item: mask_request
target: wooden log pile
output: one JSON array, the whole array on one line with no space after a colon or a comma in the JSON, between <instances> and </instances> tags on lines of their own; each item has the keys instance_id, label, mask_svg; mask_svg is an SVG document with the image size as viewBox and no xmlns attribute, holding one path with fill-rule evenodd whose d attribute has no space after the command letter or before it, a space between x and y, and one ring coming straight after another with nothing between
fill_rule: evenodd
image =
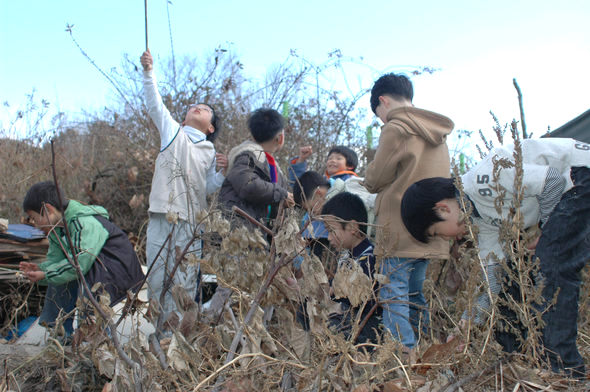
<instances>
[{"instance_id":1,"label":"wooden log pile","mask_svg":"<svg viewBox=\"0 0 590 392\"><path fill-rule=\"evenodd\" d=\"M48 240L45 238L38 238L39 234L28 236L33 238L29 239L12 234L9 229L11 225L7 226L4 231L0 232L0 282L13 282L19 280L18 272L19 270L19 262L24 261L38 263L42 262L45 258L48 248ZM18 225L21 232L24 225ZM31 227L32 231L37 230Z\"/></svg>"}]
</instances>

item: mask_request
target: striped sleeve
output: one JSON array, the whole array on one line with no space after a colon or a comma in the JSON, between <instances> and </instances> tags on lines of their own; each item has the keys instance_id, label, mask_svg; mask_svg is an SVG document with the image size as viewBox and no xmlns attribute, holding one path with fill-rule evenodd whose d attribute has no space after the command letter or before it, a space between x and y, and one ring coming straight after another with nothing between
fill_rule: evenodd
<instances>
[{"instance_id":1,"label":"striped sleeve","mask_svg":"<svg viewBox=\"0 0 590 392\"><path fill-rule=\"evenodd\" d=\"M549 216L561 198L565 189L566 184L566 180L556 168L550 167L547 172L544 188L537 198L540 208L540 222L542 227L549 217Z\"/></svg>"},{"instance_id":2,"label":"striped sleeve","mask_svg":"<svg viewBox=\"0 0 590 392\"><path fill-rule=\"evenodd\" d=\"M463 319L472 319L473 322L478 325L486 321L490 314L492 305L491 299L496 300L497 296L501 289L501 282L497 274L501 273L501 268L499 264L489 264L486 268L487 282L483 280L481 288L481 294L478 295L473 306L471 313L469 313L466 309L462 316ZM489 293L487 287L487 283L489 281ZM489 297L491 292L492 298Z\"/></svg>"}]
</instances>

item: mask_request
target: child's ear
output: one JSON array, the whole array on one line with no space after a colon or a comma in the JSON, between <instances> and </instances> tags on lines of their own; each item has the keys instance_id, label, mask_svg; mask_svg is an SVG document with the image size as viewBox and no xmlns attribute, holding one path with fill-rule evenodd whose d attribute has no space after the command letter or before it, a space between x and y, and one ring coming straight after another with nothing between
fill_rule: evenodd
<instances>
[{"instance_id":1,"label":"child's ear","mask_svg":"<svg viewBox=\"0 0 590 392\"><path fill-rule=\"evenodd\" d=\"M347 223L346 229L351 231L355 236L360 236L362 233L359 227L359 225L357 221L356 220L352 220L348 222Z\"/></svg>"},{"instance_id":2,"label":"child's ear","mask_svg":"<svg viewBox=\"0 0 590 392\"><path fill-rule=\"evenodd\" d=\"M444 201L440 201L436 203L433 209L438 213L441 218L446 219L446 214L450 213L450 209L449 204Z\"/></svg>"},{"instance_id":3,"label":"child's ear","mask_svg":"<svg viewBox=\"0 0 590 392\"><path fill-rule=\"evenodd\" d=\"M42 208L40 214L43 216L55 215L58 211L58 210L56 207L49 203L44 202L42 206Z\"/></svg>"}]
</instances>

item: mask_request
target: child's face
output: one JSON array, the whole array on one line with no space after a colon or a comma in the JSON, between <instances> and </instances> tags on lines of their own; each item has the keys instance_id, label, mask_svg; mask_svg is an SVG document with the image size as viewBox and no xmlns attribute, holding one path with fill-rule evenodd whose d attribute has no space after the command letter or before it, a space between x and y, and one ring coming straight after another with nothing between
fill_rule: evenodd
<instances>
[{"instance_id":1,"label":"child's face","mask_svg":"<svg viewBox=\"0 0 590 392\"><path fill-rule=\"evenodd\" d=\"M455 199L446 199L435 204L435 209L439 215L444 220L435 223L428 228L427 233L429 238L439 237L448 240L459 240L466 234L466 227L465 223L461 218L461 213L459 205Z\"/></svg>"},{"instance_id":2,"label":"child's face","mask_svg":"<svg viewBox=\"0 0 590 392\"><path fill-rule=\"evenodd\" d=\"M213 115L213 111L208 105L200 103L201 104L194 104L190 105L185 118L183 125L187 125L199 130L207 134L212 133L214 129L211 123Z\"/></svg>"},{"instance_id":3,"label":"child's face","mask_svg":"<svg viewBox=\"0 0 590 392\"><path fill-rule=\"evenodd\" d=\"M316 215L320 214L322 208L325 202L325 197L329 187L321 186L315 189L312 196L309 200L304 201L303 206L306 210L311 212L311 213Z\"/></svg>"},{"instance_id":4,"label":"child's face","mask_svg":"<svg viewBox=\"0 0 590 392\"><path fill-rule=\"evenodd\" d=\"M54 208L49 204L45 204L41 211L37 212L30 210L26 212L29 217L30 222L33 223L35 227L43 231L47 236L52 229L60 220L60 215L55 208Z\"/></svg>"},{"instance_id":5,"label":"child's face","mask_svg":"<svg viewBox=\"0 0 590 392\"><path fill-rule=\"evenodd\" d=\"M334 175L339 172L352 169L351 167L347 166L346 159L343 155L339 153L334 152L329 155L327 161L327 167L326 171L329 177L330 176Z\"/></svg>"},{"instance_id":6,"label":"child's face","mask_svg":"<svg viewBox=\"0 0 590 392\"><path fill-rule=\"evenodd\" d=\"M352 250L358 243L360 238L358 229L353 222L347 222L343 228L342 220L336 217L327 217L324 222L328 231L328 240L331 246L337 249L347 249Z\"/></svg>"},{"instance_id":7,"label":"child's face","mask_svg":"<svg viewBox=\"0 0 590 392\"><path fill-rule=\"evenodd\" d=\"M278 136L277 143L278 147L277 147L276 151L279 151L284 146L285 138L285 134L283 129Z\"/></svg>"}]
</instances>

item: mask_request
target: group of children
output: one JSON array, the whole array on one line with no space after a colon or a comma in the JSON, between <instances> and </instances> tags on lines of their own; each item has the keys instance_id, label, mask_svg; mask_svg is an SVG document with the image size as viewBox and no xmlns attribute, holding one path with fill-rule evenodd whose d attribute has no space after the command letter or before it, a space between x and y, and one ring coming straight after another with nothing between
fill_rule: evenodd
<instances>
[{"instance_id":1,"label":"group of children","mask_svg":"<svg viewBox=\"0 0 590 392\"><path fill-rule=\"evenodd\" d=\"M182 286L191 298L198 298L199 266L190 265L174 268L180 262L177 249L201 256L200 228L195 215L207 207L207 195L218 190L220 206L230 214L236 206L256 220L270 227L282 201L286 207L300 206L305 212L302 223L311 220L305 233L310 252L324 260L336 251L339 255L336 266L347 260L357 262L372 280L376 273L386 276L376 288L371 308L376 307L359 338L374 339L374 333L382 330L411 350L428 326L428 311L422 288L429 260L449 258L450 243L464 236L466 221L452 174L446 139L455 125L448 117L412 106L413 84L405 75L387 74L378 79L371 90L371 109L384 124L374 159L368 166L363 180L355 171L359 161L355 152L344 146L335 146L328 154L325 174L307 170L307 160L312 153L311 146L300 147L300 155L291 161L287 178L273 157L285 144L284 119L276 110L264 108L253 111L247 122L252 138L232 149L228 157L216 153L212 143L220 130L215 110L208 104L191 104L181 125L172 118L158 93L151 54L148 50L141 55L147 110L160 133L161 149L156 161L151 193L147 234L148 289L150 301L168 316L177 311L169 292L163 293L164 283L175 268L172 284ZM526 228L540 223L543 233L535 244L545 284L543 294L547 307L557 293L557 300L544 315L543 342L554 370L566 369L574 375L584 374L584 363L575 346L579 273L588 258L590 231L588 216L590 209L590 146L568 139L523 140L524 194L520 207ZM100 282L114 304L129 290L137 290L144 278L133 249L120 230L109 222L105 209L59 198L57 188L51 182L34 185L25 198L24 210L50 237L48 261L38 265L22 262L21 269L29 279L50 285L41 319L51 325L58 313L71 311L80 290L71 258L76 255L88 283ZM473 208L471 220L479 226L480 257L489 264L487 280L493 293L500 291L498 259L505 258L497 227L513 208L511 195L516 169L508 167L498 173L493 164L500 158L513 159L513 149L499 147L461 178L467 198ZM465 314L464 319L479 323L490 304L490 297L482 296L478 314ZM64 225L75 240L72 249L64 239ZM294 275L303 280L298 267L301 260L293 261ZM362 192L346 187L348 182L362 185ZM375 247L367 234L370 227L375 234ZM502 209L497 209L496 198L503 197ZM350 333L349 322L338 328ZM344 300L341 309L354 311Z\"/></svg>"}]
</instances>

